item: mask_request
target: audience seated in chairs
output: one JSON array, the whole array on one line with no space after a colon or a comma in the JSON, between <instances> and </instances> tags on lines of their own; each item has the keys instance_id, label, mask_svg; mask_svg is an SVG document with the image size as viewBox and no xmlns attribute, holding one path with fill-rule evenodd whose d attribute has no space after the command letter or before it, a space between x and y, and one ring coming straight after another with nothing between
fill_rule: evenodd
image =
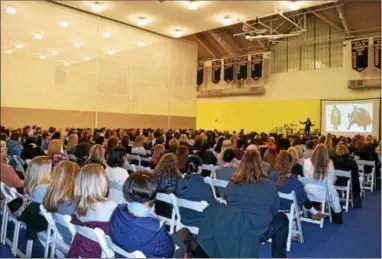
<instances>
[{"instance_id":1,"label":"audience seated in chairs","mask_svg":"<svg viewBox=\"0 0 382 259\"><path fill-rule=\"evenodd\" d=\"M187 163L189 155L188 149L186 146L182 145L178 147L176 151L176 154L178 162L178 168L182 174L186 173L187 171Z\"/></svg>"},{"instance_id":2,"label":"audience seated in chairs","mask_svg":"<svg viewBox=\"0 0 382 259\"><path fill-rule=\"evenodd\" d=\"M52 139L49 144L47 155L51 160L52 158L52 163L53 167L58 163L63 160L68 160L68 156L64 153L63 154L62 141L59 139Z\"/></svg>"},{"instance_id":3,"label":"audience seated in chairs","mask_svg":"<svg viewBox=\"0 0 382 259\"><path fill-rule=\"evenodd\" d=\"M24 146L23 150L21 152L20 157L24 160L28 160L32 159L37 156L41 156L45 155L45 153L41 148L36 145L34 137L27 137L25 141L23 146Z\"/></svg>"},{"instance_id":4,"label":"audience seated in chairs","mask_svg":"<svg viewBox=\"0 0 382 259\"><path fill-rule=\"evenodd\" d=\"M122 186L124 182L125 182L129 175L127 171L124 167L125 164L127 160L127 153L126 149L122 146L116 146L116 147L112 149L112 150L109 154L107 161L106 174L108 178L108 180L117 183Z\"/></svg>"},{"instance_id":5,"label":"audience seated in chairs","mask_svg":"<svg viewBox=\"0 0 382 259\"><path fill-rule=\"evenodd\" d=\"M86 164L90 164L93 163L102 165L105 169L107 165L105 158L105 151L101 144L94 144L90 149L89 154L86 161Z\"/></svg>"},{"instance_id":6,"label":"audience seated in chairs","mask_svg":"<svg viewBox=\"0 0 382 259\"><path fill-rule=\"evenodd\" d=\"M133 154L139 155L146 156L146 151L144 147L144 137L142 136L137 136L134 142L134 146L132 147L131 152Z\"/></svg>"},{"instance_id":7,"label":"audience seated in chairs","mask_svg":"<svg viewBox=\"0 0 382 259\"><path fill-rule=\"evenodd\" d=\"M223 153L222 160L223 162L221 166L216 172L216 178L219 179L229 181L234 172L237 170L233 163L235 159L235 153L233 149L231 148L227 148Z\"/></svg>"},{"instance_id":8,"label":"audience seated in chairs","mask_svg":"<svg viewBox=\"0 0 382 259\"><path fill-rule=\"evenodd\" d=\"M290 156L291 154L291 156L293 160L293 164L291 173L296 177L300 176L302 177L304 176L303 171L303 167L300 163L298 152L296 148L294 147L289 147L287 151Z\"/></svg>"},{"instance_id":9,"label":"audience seated in chairs","mask_svg":"<svg viewBox=\"0 0 382 259\"><path fill-rule=\"evenodd\" d=\"M1 168L1 177L0 179L2 183L11 188L15 188L20 189L21 187L21 193L23 193L22 187L24 186L24 180L19 176L24 176L21 174L17 174L13 167L8 164L7 163L7 155L8 157L6 142L2 141L1 142L0 150L1 152L0 162Z\"/></svg>"},{"instance_id":10,"label":"audience seated in chairs","mask_svg":"<svg viewBox=\"0 0 382 259\"><path fill-rule=\"evenodd\" d=\"M15 156L13 155L20 156L21 154L21 150L22 152L23 147L21 143L22 140L21 135L18 131L14 130L16 131L12 131L10 137L6 142L7 143L8 153L11 156Z\"/></svg>"},{"instance_id":11,"label":"audience seated in chairs","mask_svg":"<svg viewBox=\"0 0 382 259\"><path fill-rule=\"evenodd\" d=\"M73 154L74 155L76 148L76 147L78 144L78 135L76 134L71 134L68 139L67 147L66 148L68 156L69 154Z\"/></svg>"}]
</instances>

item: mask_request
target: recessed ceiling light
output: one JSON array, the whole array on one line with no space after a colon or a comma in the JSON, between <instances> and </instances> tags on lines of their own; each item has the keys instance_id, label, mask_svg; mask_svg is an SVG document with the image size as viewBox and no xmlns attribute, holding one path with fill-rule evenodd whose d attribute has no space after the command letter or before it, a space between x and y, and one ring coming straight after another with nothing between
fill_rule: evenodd
<instances>
[{"instance_id":1,"label":"recessed ceiling light","mask_svg":"<svg viewBox=\"0 0 382 259\"><path fill-rule=\"evenodd\" d=\"M232 17L227 16L226 15L222 21L222 24L225 26L232 25L233 21L232 22Z\"/></svg>"},{"instance_id":2,"label":"recessed ceiling light","mask_svg":"<svg viewBox=\"0 0 382 259\"><path fill-rule=\"evenodd\" d=\"M8 54L12 54L13 53L12 50L5 50L5 53Z\"/></svg>"},{"instance_id":3,"label":"recessed ceiling light","mask_svg":"<svg viewBox=\"0 0 382 259\"><path fill-rule=\"evenodd\" d=\"M42 34L38 33L37 32L34 36L34 38L39 40L43 39L43 38Z\"/></svg>"},{"instance_id":4,"label":"recessed ceiling light","mask_svg":"<svg viewBox=\"0 0 382 259\"><path fill-rule=\"evenodd\" d=\"M69 23L69 22L65 20L61 20L63 21L60 21L60 26L64 28L68 27Z\"/></svg>"},{"instance_id":5,"label":"recessed ceiling light","mask_svg":"<svg viewBox=\"0 0 382 259\"><path fill-rule=\"evenodd\" d=\"M16 48L21 49L23 48L23 44L20 43L16 45Z\"/></svg>"},{"instance_id":6,"label":"recessed ceiling light","mask_svg":"<svg viewBox=\"0 0 382 259\"><path fill-rule=\"evenodd\" d=\"M12 7L7 7L6 10L7 13L12 15L16 14L16 9Z\"/></svg>"},{"instance_id":7,"label":"recessed ceiling light","mask_svg":"<svg viewBox=\"0 0 382 259\"><path fill-rule=\"evenodd\" d=\"M112 35L108 32L103 32L102 35L104 38L110 38L111 36Z\"/></svg>"},{"instance_id":8,"label":"recessed ceiling light","mask_svg":"<svg viewBox=\"0 0 382 259\"><path fill-rule=\"evenodd\" d=\"M38 57L42 60L46 59L46 56L42 55L41 55Z\"/></svg>"},{"instance_id":9,"label":"recessed ceiling light","mask_svg":"<svg viewBox=\"0 0 382 259\"><path fill-rule=\"evenodd\" d=\"M138 40L137 45L141 47L145 46L145 42L143 41L139 41Z\"/></svg>"},{"instance_id":10,"label":"recessed ceiling light","mask_svg":"<svg viewBox=\"0 0 382 259\"><path fill-rule=\"evenodd\" d=\"M92 11L98 13L102 11L104 7L102 3L97 1L98 2L93 3L91 7L92 7Z\"/></svg>"},{"instance_id":11,"label":"recessed ceiling light","mask_svg":"<svg viewBox=\"0 0 382 259\"><path fill-rule=\"evenodd\" d=\"M301 5L301 3L296 1L287 1L287 3L286 3L288 7L289 10L295 11L299 9Z\"/></svg>"},{"instance_id":12,"label":"recessed ceiling light","mask_svg":"<svg viewBox=\"0 0 382 259\"><path fill-rule=\"evenodd\" d=\"M114 55L115 53L115 51L111 49L107 51L107 54L110 55Z\"/></svg>"},{"instance_id":13,"label":"recessed ceiling light","mask_svg":"<svg viewBox=\"0 0 382 259\"><path fill-rule=\"evenodd\" d=\"M79 48L83 45L79 42L75 42L73 43L74 47Z\"/></svg>"},{"instance_id":14,"label":"recessed ceiling light","mask_svg":"<svg viewBox=\"0 0 382 259\"><path fill-rule=\"evenodd\" d=\"M191 10L197 10L198 8L198 3L195 1L189 1L188 5L188 9Z\"/></svg>"},{"instance_id":15,"label":"recessed ceiling light","mask_svg":"<svg viewBox=\"0 0 382 259\"><path fill-rule=\"evenodd\" d=\"M181 29L178 29L174 30L174 37L177 38L181 37L183 35L183 31Z\"/></svg>"},{"instance_id":16,"label":"recessed ceiling light","mask_svg":"<svg viewBox=\"0 0 382 259\"><path fill-rule=\"evenodd\" d=\"M87 57L84 57L84 61L89 61L91 58L89 56L85 56Z\"/></svg>"},{"instance_id":17,"label":"recessed ceiling light","mask_svg":"<svg viewBox=\"0 0 382 259\"><path fill-rule=\"evenodd\" d=\"M136 20L136 24L139 26L143 26L142 27L146 25L148 21L148 19L144 17L140 17Z\"/></svg>"},{"instance_id":18,"label":"recessed ceiling light","mask_svg":"<svg viewBox=\"0 0 382 259\"><path fill-rule=\"evenodd\" d=\"M53 50L50 52L54 55L59 55L59 52L57 50Z\"/></svg>"},{"instance_id":19,"label":"recessed ceiling light","mask_svg":"<svg viewBox=\"0 0 382 259\"><path fill-rule=\"evenodd\" d=\"M70 66L71 64L71 62L65 61L64 64L66 66Z\"/></svg>"}]
</instances>

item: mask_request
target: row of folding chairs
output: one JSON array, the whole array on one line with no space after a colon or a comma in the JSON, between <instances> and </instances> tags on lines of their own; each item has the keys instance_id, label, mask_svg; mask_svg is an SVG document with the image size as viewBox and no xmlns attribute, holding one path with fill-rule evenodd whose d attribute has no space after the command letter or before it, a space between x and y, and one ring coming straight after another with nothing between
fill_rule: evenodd
<instances>
[{"instance_id":1,"label":"row of folding chairs","mask_svg":"<svg viewBox=\"0 0 382 259\"><path fill-rule=\"evenodd\" d=\"M128 158L129 163L135 164L139 166L142 166L144 162L145 163L148 164L152 162L152 161L151 157L145 157L135 154L130 154L129 153Z\"/></svg>"},{"instance_id":2,"label":"row of folding chairs","mask_svg":"<svg viewBox=\"0 0 382 259\"><path fill-rule=\"evenodd\" d=\"M376 176L376 172L375 161L371 161L365 160L356 159L357 164L360 177L360 182L362 195L365 197L365 190L369 190L369 191L373 192L376 186L376 180L377 182ZM365 170L365 166L369 166L371 168L371 172L366 173Z\"/></svg>"}]
</instances>

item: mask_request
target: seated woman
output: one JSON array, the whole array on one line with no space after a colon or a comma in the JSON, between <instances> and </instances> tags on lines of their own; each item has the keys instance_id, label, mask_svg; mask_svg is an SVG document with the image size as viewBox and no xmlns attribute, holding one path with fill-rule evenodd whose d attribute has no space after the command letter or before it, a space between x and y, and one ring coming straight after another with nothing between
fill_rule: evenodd
<instances>
[{"instance_id":1,"label":"seated woman","mask_svg":"<svg viewBox=\"0 0 382 259\"><path fill-rule=\"evenodd\" d=\"M176 151L176 154L178 162L178 167L181 173L183 174L187 172L187 163L189 154L188 149L186 146L181 145Z\"/></svg>"},{"instance_id":2,"label":"seated woman","mask_svg":"<svg viewBox=\"0 0 382 259\"><path fill-rule=\"evenodd\" d=\"M311 158L304 161L304 178L300 178L300 181L302 181L305 187L307 194L316 197L321 197L323 191L321 186L325 185L325 188L328 188L328 195L327 200L332 209L333 213L333 222L336 224L342 224L342 211L340 203L338 194L334 186L336 180L335 171L333 164L329 157L328 151L325 144L320 143L322 144L318 144L313 153Z\"/></svg>"},{"instance_id":3,"label":"seated woman","mask_svg":"<svg viewBox=\"0 0 382 259\"><path fill-rule=\"evenodd\" d=\"M213 152L211 151L210 150L210 144L208 143L204 143L201 147L200 151L196 154L203 160L203 164L205 164L210 165L208 164L216 165L217 163L217 159ZM203 176L209 176L210 171L208 174L204 172L203 171Z\"/></svg>"},{"instance_id":4,"label":"seated woman","mask_svg":"<svg viewBox=\"0 0 382 259\"><path fill-rule=\"evenodd\" d=\"M131 153L134 154L139 155L146 156L146 151L144 147L144 136L141 135L135 138L134 145L131 150Z\"/></svg>"},{"instance_id":5,"label":"seated woman","mask_svg":"<svg viewBox=\"0 0 382 259\"><path fill-rule=\"evenodd\" d=\"M95 144L90 148L89 155L87 158L86 163L87 164L93 163L102 165L105 169L106 167L105 155L105 151L101 144Z\"/></svg>"},{"instance_id":6,"label":"seated woman","mask_svg":"<svg viewBox=\"0 0 382 259\"><path fill-rule=\"evenodd\" d=\"M75 212L72 216L72 224L83 226L90 228L99 228L103 230L106 235L110 235L109 222L112 214L117 205L114 201L109 201L107 196L109 191L109 188L106 175L103 167L98 164L87 164L81 168L75 183L74 194ZM70 247L67 258L77 258L81 256L83 258L96 258L101 256L101 249L99 245L91 240L81 235L76 234Z\"/></svg>"},{"instance_id":7,"label":"seated woman","mask_svg":"<svg viewBox=\"0 0 382 259\"><path fill-rule=\"evenodd\" d=\"M227 148L223 153L222 159L223 163L220 168L216 171L216 178L219 179L229 181L233 174L237 169L233 164L234 161L236 156L234 150L231 148Z\"/></svg>"},{"instance_id":8,"label":"seated woman","mask_svg":"<svg viewBox=\"0 0 382 259\"><path fill-rule=\"evenodd\" d=\"M0 146L0 152L1 150L0 159L0 163L1 167L0 168L1 176L0 181L10 188L17 188L20 193L24 192L23 188L24 184L24 178L22 174L19 175L14 169L14 168L7 163L7 148L6 143L5 141L1 141Z\"/></svg>"},{"instance_id":9,"label":"seated woman","mask_svg":"<svg viewBox=\"0 0 382 259\"><path fill-rule=\"evenodd\" d=\"M74 155L76 148L76 147L78 144L78 135L76 134L71 134L68 139L68 143L66 148L67 152L67 154L71 154Z\"/></svg>"},{"instance_id":10,"label":"seated woman","mask_svg":"<svg viewBox=\"0 0 382 259\"><path fill-rule=\"evenodd\" d=\"M184 251L190 252L193 257L202 257L205 255L199 245L194 241L190 232L186 229L182 229L174 234L174 236L170 236L165 227L160 221L152 209L157 191L157 183L154 175L147 172L140 171L132 174L126 181L123 187L123 193L128 204L120 204L113 214L110 220L110 236L113 242L128 252L140 251L148 258L159 258L184 257ZM180 247L186 247L181 251L175 251L175 244Z\"/></svg>"},{"instance_id":11,"label":"seated woman","mask_svg":"<svg viewBox=\"0 0 382 259\"><path fill-rule=\"evenodd\" d=\"M268 163L269 163L271 167L271 171L274 171L276 166L277 154L277 153L276 149L273 149L267 148L264 154L264 156L263 160Z\"/></svg>"},{"instance_id":12,"label":"seated woman","mask_svg":"<svg viewBox=\"0 0 382 259\"><path fill-rule=\"evenodd\" d=\"M303 171L303 167L299 162L299 157L297 149L294 147L289 147L287 151L290 156L291 154L291 156L293 160L292 172L290 173L296 177L300 176L302 177L304 176Z\"/></svg>"},{"instance_id":13,"label":"seated woman","mask_svg":"<svg viewBox=\"0 0 382 259\"><path fill-rule=\"evenodd\" d=\"M188 149L189 154L193 154L193 147L189 144L189 140L186 134L182 134L181 136L180 134L179 141L179 146L186 146Z\"/></svg>"},{"instance_id":14,"label":"seated woman","mask_svg":"<svg viewBox=\"0 0 382 259\"><path fill-rule=\"evenodd\" d=\"M69 214L69 215L75 212L74 199L74 186L78 173L80 169L78 165L72 161L64 160L57 164L51 174L51 178L50 183L45 193L43 200L43 205L48 212L57 213L65 215Z\"/></svg>"},{"instance_id":15,"label":"seated woman","mask_svg":"<svg viewBox=\"0 0 382 259\"><path fill-rule=\"evenodd\" d=\"M210 185L205 183L204 179L201 175L202 169L202 160L196 155L189 156L186 176L183 179L179 180L176 193L177 197L188 200L193 201L205 201L209 204L215 204L216 202L211 189ZM183 224L189 226L194 226L199 227L199 223L202 218L202 213L191 210L184 208L180 208L181 219Z\"/></svg>"},{"instance_id":16,"label":"seated woman","mask_svg":"<svg viewBox=\"0 0 382 259\"><path fill-rule=\"evenodd\" d=\"M354 204L354 207L358 208L362 208L362 202L358 168L356 161L349 155L349 151L345 144L339 143L336 149L336 156L334 160L333 159L334 168L338 170L351 171L352 185L351 187ZM342 186L347 186L347 178L339 177L336 181L335 185Z\"/></svg>"},{"instance_id":17,"label":"seated woman","mask_svg":"<svg viewBox=\"0 0 382 259\"><path fill-rule=\"evenodd\" d=\"M151 169L154 169L159 162L161 158L164 154L165 150L164 146L161 144L157 144L152 150L152 160L150 166Z\"/></svg>"},{"instance_id":18,"label":"seated woman","mask_svg":"<svg viewBox=\"0 0 382 259\"><path fill-rule=\"evenodd\" d=\"M27 138L23 145L24 147L22 151L21 152L20 157L25 160L30 159L32 159L37 156L44 156L45 154L45 153L41 148L36 145L36 139L33 137L27 137Z\"/></svg>"},{"instance_id":19,"label":"seated woman","mask_svg":"<svg viewBox=\"0 0 382 259\"><path fill-rule=\"evenodd\" d=\"M25 192L28 196L28 200L41 204L43 200L45 194L48 188L50 179L50 175L52 170L52 160L45 156L40 156L33 158L27 169L25 176Z\"/></svg>"},{"instance_id":20,"label":"seated woman","mask_svg":"<svg viewBox=\"0 0 382 259\"><path fill-rule=\"evenodd\" d=\"M288 230L288 219L286 215L278 212L280 202L277 189L274 183L267 179L267 175L263 171L261 161L261 156L258 150L250 150L246 151L241 161L239 168L233 175L225 191L225 195L228 205L238 208L248 213L253 226L252 233L259 236L262 243L272 237L272 257L282 258L286 257L286 250Z\"/></svg>"},{"instance_id":21,"label":"seated woman","mask_svg":"<svg viewBox=\"0 0 382 259\"><path fill-rule=\"evenodd\" d=\"M303 205L305 209L309 210L312 215L313 219L319 220L325 216L317 211L312 205L307 196L304 186L297 178L293 176L292 172L292 168L295 162L294 158L286 151L282 150L278 155L276 165L275 172L273 172L269 175L269 179L273 181L276 185L279 192L289 194L294 190L298 206L302 206ZM291 200L280 199L280 210L290 210Z\"/></svg>"},{"instance_id":22,"label":"seated woman","mask_svg":"<svg viewBox=\"0 0 382 259\"><path fill-rule=\"evenodd\" d=\"M63 160L68 160L68 156L66 154L62 153L62 143L60 139L52 139L49 144L48 149L47 155L51 160L52 158L52 165L53 167L58 163Z\"/></svg>"},{"instance_id":23,"label":"seated woman","mask_svg":"<svg viewBox=\"0 0 382 259\"><path fill-rule=\"evenodd\" d=\"M168 153L172 153L175 154L177 149L179 146L179 141L175 138L171 138L168 143L168 151L167 149L166 154Z\"/></svg>"},{"instance_id":24,"label":"seated woman","mask_svg":"<svg viewBox=\"0 0 382 259\"><path fill-rule=\"evenodd\" d=\"M125 148L121 146L116 146L116 147L112 149L109 153L107 161L106 174L110 182L114 182L122 186L124 182L125 182L129 175L127 171L124 167L125 164L127 160L127 152Z\"/></svg>"}]
</instances>

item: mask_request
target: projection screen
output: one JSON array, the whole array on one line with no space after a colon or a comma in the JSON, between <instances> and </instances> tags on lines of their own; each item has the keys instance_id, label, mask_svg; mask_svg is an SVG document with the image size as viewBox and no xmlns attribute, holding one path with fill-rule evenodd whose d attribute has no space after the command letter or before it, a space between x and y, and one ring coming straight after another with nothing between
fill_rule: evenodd
<instances>
[{"instance_id":1,"label":"projection screen","mask_svg":"<svg viewBox=\"0 0 382 259\"><path fill-rule=\"evenodd\" d=\"M358 100L321 100L321 133L324 134L331 133L336 135L349 136L353 136L357 134L371 135L379 137L381 112L380 107L380 99L362 99Z\"/></svg>"}]
</instances>

